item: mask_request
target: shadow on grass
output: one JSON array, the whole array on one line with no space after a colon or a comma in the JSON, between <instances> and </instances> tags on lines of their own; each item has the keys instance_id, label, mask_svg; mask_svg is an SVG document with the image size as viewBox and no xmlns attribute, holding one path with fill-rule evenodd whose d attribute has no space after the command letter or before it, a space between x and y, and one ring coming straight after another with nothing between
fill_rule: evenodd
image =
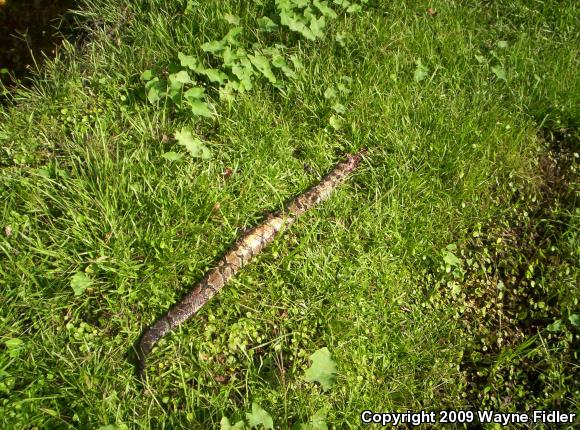
<instances>
[{"instance_id":1,"label":"shadow on grass","mask_svg":"<svg viewBox=\"0 0 580 430\"><path fill-rule=\"evenodd\" d=\"M57 0L51 1L29 0L7 0L0 8L0 80L8 86L25 77L29 74L31 66L42 63L45 56L50 57L54 55L55 48L63 38L63 30L71 27L70 15L66 12L77 4L77 0ZM65 36L68 31L64 31Z\"/></svg>"},{"instance_id":2,"label":"shadow on grass","mask_svg":"<svg viewBox=\"0 0 580 430\"><path fill-rule=\"evenodd\" d=\"M511 191L507 196L511 210L504 218L489 220L466 243L460 244L457 253L463 259L457 275L439 275L438 283L440 306L457 306L462 309L456 316L462 325L467 341L460 366L464 378L466 402L473 408L518 411L534 408L573 409L575 392L579 389L580 371L574 365L580 331L573 316L580 313L569 288L573 285L576 262L574 246L577 223L574 215L577 204L579 130L570 128L549 129L543 128L538 137L544 147L538 159L538 183L509 184ZM448 285L456 285L462 293L449 292Z\"/></svg>"}]
</instances>

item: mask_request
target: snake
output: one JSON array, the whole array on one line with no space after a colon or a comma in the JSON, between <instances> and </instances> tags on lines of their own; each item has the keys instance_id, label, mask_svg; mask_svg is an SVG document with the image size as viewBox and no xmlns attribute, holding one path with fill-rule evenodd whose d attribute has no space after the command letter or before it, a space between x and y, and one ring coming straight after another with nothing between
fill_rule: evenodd
<instances>
[{"instance_id":1,"label":"snake","mask_svg":"<svg viewBox=\"0 0 580 430\"><path fill-rule=\"evenodd\" d=\"M269 244L273 241L277 234L291 225L302 214L326 199L360 164L362 157L362 151L355 154L349 154L344 161L340 162L319 182L303 193L288 202L284 210L270 213L262 223L243 234L198 284L167 312L153 323L143 334L138 344L137 351L137 357L140 377L145 378L146 359L153 347L161 338L193 316L225 286L227 282L231 279Z\"/></svg>"}]
</instances>

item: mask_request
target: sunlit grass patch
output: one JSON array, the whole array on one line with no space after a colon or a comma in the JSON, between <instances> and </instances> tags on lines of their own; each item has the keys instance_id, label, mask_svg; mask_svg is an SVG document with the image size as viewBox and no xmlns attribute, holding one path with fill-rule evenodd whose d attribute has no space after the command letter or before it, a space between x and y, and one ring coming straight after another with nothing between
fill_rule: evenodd
<instances>
[{"instance_id":1,"label":"sunlit grass patch","mask_svg":"<svg viewBox=\"0 0 580 430\"><path fill-rule=\"evenodd\" d=\"M0 300L0 414L4 427L175 427L210 428L262 419L282 428L323 421L336 428L360 426L360 411L480 407L464 365L474 342L465 326L485 319L478 303L476 318L461 321L449 280L468 288L471 276L455 277L457 266L467 264L460 253L480 230L496 241L495 231L518 206L509 197L521 186L541 186L536 159L542 146L539 129L575 131L578 101L576 6L571 3L500 3L465 6L454 2L439 6L434 17L419 3L391 4L362 1L363 9L346 12L352 2L311 2L311 13L272 2L109 2L85 3L80 14L92 37L78 46L69 43L36 77L29 88L13 93L14 105L0 109ZM245 229L258 224L266 214L320 180L345 153L367 149L359 171L323 205L307 213L186 324L162 340L152 352L145 391L136 378L132 348L144 329L194 286ZM569 367L556 365L578 336L569 315L576 315L577 302L555 299L555 289L545 293L567 307L557 331L553 320L535 326L537 340L550 333L555 340L545 357L551 366L538 367L555 399L562 392L564 409L578 403ZM327 347L337 375L330 388L306 377L313 353ZM528 337L484 357L491 382L505 375L490 371L520 363L509 354L528 350ZM568 217L570 226L554 244L567 252L575 246L576 217ZM236 38L240 58L227 57L224 36L237 25L244 29ZM517 393L530 405L539 404L530 393ZM551 279L572 283L575 273ZM547 275L556 263L542 259ZM251 87L240 91L240 82L250 79ZM235 74L227 59L244 69ZM514 261L526 258L513 248ZM497 406L488 395L485 405ZM334 7L336 19L325 7Z\"/></svg>"}]
</instances>

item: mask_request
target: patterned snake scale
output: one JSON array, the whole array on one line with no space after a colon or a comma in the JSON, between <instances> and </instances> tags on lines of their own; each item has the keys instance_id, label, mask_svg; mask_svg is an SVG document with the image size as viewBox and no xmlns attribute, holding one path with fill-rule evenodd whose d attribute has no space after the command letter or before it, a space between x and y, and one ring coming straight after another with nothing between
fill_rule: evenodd
<instances>
[{"instance_id":1,"label":"patterned snake scale","mask_svg":"<svg viewBox=\"0 0 580 430\"><path fill-rule=\"evenodd\" d=\"M242 236L217 264L184 298L146 330L138 344L137 353L139 364L140 376L144 377L146 357L158 340L191 317L203 306L244 266L254 257L260 253L275 237L280 230L289 226L303 213L326 199L337 186L359 165L361 158L361 153L353 155L348 155L346 160L336 165L334 169L320 182L304 193L293 199L286 207L286 211L270 214L265 221Z\"/></svg>"}]
</instances>

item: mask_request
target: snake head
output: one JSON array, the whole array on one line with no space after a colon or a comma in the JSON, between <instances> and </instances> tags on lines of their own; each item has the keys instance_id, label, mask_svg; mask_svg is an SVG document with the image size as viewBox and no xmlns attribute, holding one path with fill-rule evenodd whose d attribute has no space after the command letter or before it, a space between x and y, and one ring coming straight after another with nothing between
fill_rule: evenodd
<instances>
[{"instance_id":1,"label":"snake head","mask_svg":"<svg viewBox=\"0 0 580 430\"><path fill-rule=\"evenodd\" d=\"M363 156L367 153L367 150L363 148L358 152L354 154L348 154L347 157L348 168L349 170L353 170L359 165L361 161Z\"/></svg>"}]
</instances>

